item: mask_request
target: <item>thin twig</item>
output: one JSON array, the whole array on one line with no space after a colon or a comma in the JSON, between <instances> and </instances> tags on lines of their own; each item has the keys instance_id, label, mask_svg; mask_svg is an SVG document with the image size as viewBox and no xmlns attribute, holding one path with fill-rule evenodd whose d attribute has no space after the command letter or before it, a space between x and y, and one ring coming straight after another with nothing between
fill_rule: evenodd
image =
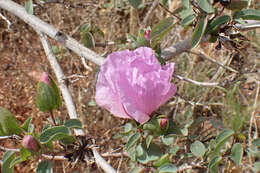
<instances>
[{"instance_id":1,"label":"thin twig","mask_svg":"<svg viewBox=\"0 0 260 173\"><path fill-rule=\"evenodd\" d=\"M53 156L45 154L42 154L40 155L47 159L52 160L69 160L67 159L63 156ZM1 146L0 145L0 150L7 151L12 151L18 153L20 152L20 149L13 148L9 148Z\"/></svg>"},{"instance_id":2,"label":"thin twig","mask_svg":"<svg viewBox=\"0 0 260 173\"><path fill-rule=\"evenodd\" d=\"M83 65L87 70L92 71L93 71L93 69L87 65L85 58L86 57L81 56L81 60Z\"/></svg>"},{"instance_id":3,"label":"thin twig","mask_svg":"<svg viewBox=\"0 0 260 173\"><path fill-rule=\"evenodd\" d=\"M5 20L8 26L8 28L9 30L12 23L0 12L0 17L4 20Z\"/></svg>"},{"instance_id":4,"label":"thin twig","mask_svg":"<svg viewBox=\"0 0 260 173\"><path fill-rule=\"evenodd\" d=\"M218 83L216 82L200 82L187 78L180 76L176 74L173 74L173 78L174 77L181 80L192 83L193 84L200 86L205 86L214 87L218 85Z\"/></svg>"},{"instance_id":5,"label":"thin twig","mask_svg":"<svg viewBox=\"0 0 260 173\"><path fill-rule=\"evenodd\" d=\"M216 61L215 59L211 58L204 54L200 51L198 52L200 53L198 53L190 50L186 51L192 54L196 55L202 58L218 65L219 66L220 66L230 71L237 73L239 73L239 72L228 66L222 64Z\"/></svg>"},{"instance_id":6,"label":"thin twig","mask_svg":"<svg viewBox=\"0 0 260 173\"><path fill-rule=\"evenodd\" d=\"M256 111L258 104L257 106L258 101L260 86L260 82L258 81L256 81L256 92L255 99L253 107L253 112L252 110L250 121L248 135L248 146L251 146L252 145L252 141L254 139L258 138L258 130L256 120ZM254 138L253 136L253 139L252 138L251 133L252 135L253 124L255 127L256 134Z\"/></svg>"},{"instance_id":7,"label":"thin twig","mask_svg":"<svg viewBox=\"0 0 260 173\"><path fill-rule=\"evenodd\" d=\"M154 0L154 3L153 1L152 5L146 14L146 15L143 20L141 24L141 28L145 28L148 22L149 18L150 18L152 13L157 6L159 2L159 0Z\"/></svg>"},{"instance_id":8,"label":"thin twig","mask_svg":"<svg viewBox=\"0 0 260 173\"><path fill-rule=\"evenodd\" d=\"M11 139L17 139L21 140L22 138L20 136L16 135L12 135L10 136L0 136L0 140Z\"/></svg>"},{"instance_id":9,"label":"thin twig","mask_svg":"<svg viewBox=\"0 0 260 173\"><path fill-rule=\"evenodd\" d=\"M53 114L53 111L51 109L50 112L49 112L51 116L51 118L53 122L54 126L57 126L55 118Z\"/></svg>"},{"instance_id":10,"label":"thin twig","mask_svg":"<svg viewBox=\"0 0 260 173\"><path fill-rule=\"evenodd\" d=\"M168 9L164 7L160 2L159 5L159 6L169 13L173 16L177 18L178 20L179 23L182 19L173 13Z\"/></svg>"},{"instance_id":11,"label":"thin twig","mask_svg":"<svg viewBox=\"0 0 260 173\"><path fill-rule=\"evenodd\" d=\"M120 168L123 160L123 155L121 154L120 160L118 165L117 172L118 173L120 172Z\"/></svg>"}]
</instances>

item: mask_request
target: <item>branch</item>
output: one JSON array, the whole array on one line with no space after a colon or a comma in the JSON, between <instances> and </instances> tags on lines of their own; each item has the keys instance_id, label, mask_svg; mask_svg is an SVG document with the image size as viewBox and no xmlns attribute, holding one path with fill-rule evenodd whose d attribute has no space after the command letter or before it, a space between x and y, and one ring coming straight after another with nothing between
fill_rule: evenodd
<instances>
[{"instance_id":1,"label":"branch","mask_svg":"<svg viewBox=\"0 0 260 173\"><path fill-rule=\"evenodd\" d=\"M37 17L33 15L31 15L26 12L24 7L10 0L0 0L0 8L4 9L15 15L34 28L37 28L37 30L47 35L52 38L61 43L66 47L73 51L79 55L84 57L90 61L98 65L100 65L104 62L104 58L96 54L96 53L80 44L74 39L71 37L59 31L51 25L41 20Z\"/></svg>"},{"instance_id":2,"label":"branch","mask_svg":"<svg viewBox=\"0 0 260 173\"><path fill-rule=\"evenodd\" d=\"M214 86L217 86L219 84L216 82L211 83L207 82L200 82L187 78L180 76L176 74L173 74L173 78L174 77L181 80L192 83L193 84L200 86L212 86L210 87Z\"/></svg>"},{"instance_id":3,"label":"branch","mask_svg":"<svg viewBox=\"0 0 260 173\"><path fill-rule=\"evenodd\" d=\"M196 55L202 58L218 65L219 66L224 68L230 71L237 73L239 73L239 72L228 66L226 66L216 61L215 59L211 58L204 54L200 51L199 52L199 53L192 51L186 51L192 54Z\"/></svg>"},{"instance_id":4,"label":"branch","mask_svg":"<svg viewBox=\"0 0 260 173\"><path fill-rule=\"evenodd\" d=\"M152 13L157 6L159 2L159 0L154 0L154 3L153 1L152 5L149 10L146 14L146 15L143 20L141 24L141 28L145 28L149 19L150 18Z\"/></svg>"},{"instance_id":5,"label":"branch","mask_svg":"<svg viewBox=\"0 0 260 173\"><path fill-rule=\"evenodd\" d=\"M35 29L39 36L43 46L48 59L53 69L58 80L60 90L61 90L69 115L70 119L77 119L78 117L74 103L70 94L69 90L64 81L65 76L55 56L52 51L51 47L48 42L46 36L44 35L40 32ZM116 171L100 156L95 147L92 150L97 164L105 171L109 173L115 173ZM82 129L74 129L76 135L85 135Z\"/></svg>"}]
</instances>

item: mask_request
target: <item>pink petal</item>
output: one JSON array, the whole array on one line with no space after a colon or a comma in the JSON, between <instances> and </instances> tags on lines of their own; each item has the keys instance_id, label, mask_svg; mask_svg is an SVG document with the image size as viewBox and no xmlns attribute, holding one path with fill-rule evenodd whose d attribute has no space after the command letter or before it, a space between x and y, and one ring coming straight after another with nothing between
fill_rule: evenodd
<instances>
[{"instance_id":1,"label":"pink petal","mask_svg":"<svg viewBox=\"0 0 260 173\"><path fill-rule=\"evenodd\" d=\"M132 118L142 124L148 121L153 111L154 111L169 99L176 93L176 86L170 82L171 77L174 70L174 63L171 63L164 66L161 66L155 56L154 51L150 48L142 47L132 51L126 50L110 54L100 70L96 88L96 100L98 105L105 108L116 116L124 118Z\"/></svg>"}]
</instances>

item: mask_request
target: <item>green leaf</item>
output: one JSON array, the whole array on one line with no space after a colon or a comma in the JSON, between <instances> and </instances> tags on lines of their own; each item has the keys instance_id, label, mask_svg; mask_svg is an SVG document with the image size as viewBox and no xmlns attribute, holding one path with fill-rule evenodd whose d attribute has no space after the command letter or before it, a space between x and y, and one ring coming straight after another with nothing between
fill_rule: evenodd
<instances>
[{"instance_id":1,"label":"green leaf","mask_svg":"<svg viewBox=\"0 0 260 173\"><path fill-rule=\"evenodd\" d=\"M126 145L126 150L128 150L134 146L140 139L141 138L141 134L139 132L134 134L128 139L128 141Z\"/></svg>"},{"instance_id":2,"label":"green leaf","mask_svg":"<svg viewBox=\"0 0 260 173\"><path fill-rule=\"evenodd\" d=\"M162 139L163 144L168 146L172 145L174 141L174 137L172 136L161 136L161 141Z\"/></svg>"},{"instance_id":3,"label":"green leaf","mask_svg":"<svg viewBox=\"0 0 260 173\"><path fill-rule=\"evenodd\" d=\"M191 43L191 47L194 48L199 44L203 36L207 26L207 17L205 16L201 18L198 22L195 28L194 32L192 36Z\"/></svg>"},{"instance_id":4,"label":"green leaf","mask_svg":"<svg viewBox=\"0 0 260 173\"><path fill-rule=\"evenodd\" d=\"M49 76L51 80L52 86L50 86L47 84L43 82L39 82L37 88L36 104L39 109L44 112L50 111L54 109L58 109L62 104L61 97L57 86L53 79Z\"/></svg>"},{"instance_id":5,"label":"green leaf","mask_svg":"<svg viewBox=\"0 0 260 173\"><path fill-rule=\"evenodd\" d=\"M255 146L258 147L260 146L260 138L256 138L258 139L256 139L251 143Z\"/></svg>"},{"instance_id":6,"label":"green leaf","mask_svg":"<svg viewBox=\"0 0 260 173\"><path fill-rule=\"evenodd\" d=\"M201 157L205 154L206 150L206 149L203 143L197 140L197 142L196 140L193 144L192 142L190 149L193 154L197 157Z\"/></svg>"},{"instance_id":7,"label":"green leaf","mask_svg":"<svg viewBox=\"0 0 260 173\"><path fill-rule=\"evenodd\" d=\"M29 117L24 123L22 127L27 133L29 131L29 127L31 123L32 119L32 117Z\"/></svg>"},{"instance_id":8,"label":"green leaf","mask_svg":"<svg viewBox=\"0 0 260 173\"><path fill-rule=\"evenodd\" d=\"M24 161L26 161L20 157L18 157L16 158L11 162L9 167L13 167L17 164L22 163Z\"/></svg>"},{"instance_id":9,"label":"green leaf","mask_svg":"<svg viewBox=\"0 0 260 173\"><path fill-rule=\"evenodd\" d=\"M254 165L253 169L254 173L259 173L260 169L260 162L255 162Z\"/></svg>"},{"instance_id":10,"label":"green leaf","mask_svg":"<svg viewBox=\"0 0 260 173\"><path fill-rule=\"evenodd\" d=\"M218 173L218 166L222 159L220 156L218 156L214 157L210 162L209 165L210 173Z\"/></svg>"},{"instance_id":11,"label":"green leaf","mask_svg":"<svg viewBox=\"0 0 260 173\"><path fill-rule=\"evenodd\" d=\"M162 3L165 7L167 4L168 0L162 0Z\"/></svg>"},{"instance_id":12,"label":"green leaf","mask_svg":"<svg viewBox=\"0 0 260 173\"><path fill-rule=\"evenodd\" d=\"M182 2L185 8L189 9L190 7L190 0L182 0Z\"/></svg>"},{"instance_id":13,"label":"green leaf","mask_svg":"<svg viewBox=\"0 0 260 173\"><path fill-rule=\"evenodd\" d=\"M25 4L25 9L28 14L33 15L33 10L34 12L33 8L33 4L32 0L28 0Z\"/></svg>"},{"instance_id":14,"label":"green leaf","mask_svg":"<svg viewBox=\"0 0 260 173\"><path fill-rule=\"evenodd\" d=\"M67 127L63 126L57 126L50 128L42 132L42 134L40 136L40 143L45 144L51 141L60 140L66 144L68 144L74 142L75 140L73 136L71 136L70 131Z\"/></svg>"},{"instance_id":15,"label":"green leaf","mask_svg":"<svg viewBox=\"0 0 260 173\"><path fill-rule=\"evenodd\" d=\"M84 34L90 32L91 28L91 24L89 23L85 24L81 27L81 34Z\"/></svg>"},{"instance_id":16,"label":"green leaf","mask_svg":"<svg viewBox=\"0 0 260 173\"><path fill-rule=\"evenodd\" d=\"M120 134L126 135L130 134L130 133L133 129L133 127L131 123L126 123L124 126L124 132L123 132Z\"/></svg>"},{"instance_id":17,"label":"green leaf","mask_svg":"<svg viewBox=\"0 0 260 173\"><path fill-rule=\"evenodd\" d=\"M221 25L228 23L231 19L229 15L225 15L218 17L214 20L209 23L206 29L205 34L210 34L216 32Z\"/></svg>"},{"instance_id":18,"label":"green leaf","mask_svg":"<svg viewBox=\"0 0 260 173\"><path fill-rule=\"evenodd\" d=\"M151 40L155 41L155 42L160 40L164 36L173 28L175 24L174 22L174 18L173 17L169 17L163 20L159 23L154 26L151 31L150 36Z\"/></svg>"},{"instance_id":19,"label":"green leaf","mask_svg":"<svg viewBox=\"0 0 260 173\"><path fill-rule=\"evenodd\" d=\"M214 13L214 9L210 2L207 0L198 0L198 4L199 6L204 12L209 13Z\"/></svg>"},{"instance_id":20,"label":"green leaf","mask_svg":"<svg viewBox=\"0 0 260 173\"><path fill-rule=\"evenodd\" d=\"M153 124L148 122L149 123L144 124L143 127L144 130L156 131L157 129L156 125Z\"/></svg>"},{"instance_id":21,"label":"green leaf","mask_svg":"<svg viewBox=\"0 0 260 173\"><path fill-rule=\"evenodd\" d=\"M161 150L159 146L153 143L151 143L149 148L147 149L145 144L143 142L141 145L137 145L139 146L139 150L137 151L136 149L137 155L138 153L137 157L137 161L143 164L147 164L148 162L153 161L159 159L162 155Z\"/></svg>"},{"instance_id":22,"label":"green leaf","mask_svg":"<svg viewBox=\"0 0 260 173\"><path fill-rule=\"evenodd\" d=\"M170 163L170 157L168 153L166 154L164 154L160 159L153 163L153 166L157 168L167 163Z\"/></svg>"},{"instance_id":23,"label":"green leaf","mask_svg":"<svg viewBox=\"0 0 260 173\"><path fill-rule=\"evenodd\" d=\"M0 108L0 136L5 136L14 135L12 134L20 135L22 132L22 130L19 125L17 120L13 114L6 109L1 107Z\"/></svg>"},{"instance_id":24,"label":"green leaf","mask_svg":"<svg viewBox=\"0 0 260 173\"><path fill-rule=\"evenodd\" d=\"M241 144L239 143L237 143L233 145L231 152L231 159L238 165L240 165L242 161L243 153L243 148Z\"/></svg>"},{"instance_id":25,"label":"green leaf","mask_svg":"<svg viewBox=\"0 0 260 173\"><path fill-rule=\"evenodd\" d=\"M193 22L196 18L194 14L192 14L184 18L181 22L182 27L185 27L193 23Z\"/></svg>"},{"instance_id":26,"label":"green leaf","mask_svg":"<svg viewBox=\"0 0 260 173\"><path fill-rule=\"evenodd\" d=\"M239 11L234 14L234 19L238 19L241 18L245 20L260 20L260 10L248 9L243 10Z\"/></svg>"},{"instance_id":27,"label":"green leaf","mask_svg":"<svg viewBox=\"0 0 260 173\"><path fill-rule=\"evenodd\" d=\"M2 161L3 161L2 165L1 170L3 173L13 173L14 171L14 167L10 167L11 161L12 163L15 158L15 152L11 151L7 151L4 155Z\"/></svg>"},{"instance_id":28,"label":"green leaf","mask_svg":"<svg viewBox=\"0 0 260 173\"><path fill-rule=\"evenodd\" d=\"M130 159L132 160L130 161L136 161L136 148L135 147L131 147L128 151Z\"/></svg>"},{"instance_id":29,"label":"green leaf","mask_svg":"<svg viewBox=\"0 0 260 173\"><path fill-rule=\"evenodd\" d=\"M67 128L73 128L82 129L82 124L80 120L76 119L71 119L67 120L64 124Z\"/></svg>"},{"instance_id":30,"label":"green leaf","mask_svg":"<svg viewBox=\"0 0 260 173\"><path fill-rule=\"evenodd\" d=\"M41 161L38 166L36 170L36 173L53 173L53 169L52 162L50 161Z\"/></svg>"},{"instance_id":31,"label":"green leaf","mask_svg":"<svg viewBox=\"0 0 260 173\"><path fill-rule=\"evenodd\" d=\"M229 129L227 130L225 130L220 133L216 139L216 146L214 151L216 155L217 154L220 152L222 146L234 135L234 131Z\"/></svg>"},{"instance_id":32,"label":"green leaf","mask_svg":"<svg viewBox=\"0 0 260 173\"><path fill-rule=\"evenodd\" d=\"M97 34L100 35L103 39L104 37L105 36L103 31L97 26L95 26L93 30L93 34Z\"/></svg>"},{"instance_id":33,"label":"green leaf","mask_svg":"<svg viewBox=\"0 0 260 173\"><path fill-rule=\"evenodd\" d=\"M129 0L130 6L131 4L134 8L138 8L139 6L142 2L142 0Z\"/></svg>"},{"instance_id":34,"label":"green leaf","mask_svg":"<svg viewBox=\"0 0 260 173\"><path fill-rule=\"evenodd\" d=\"M243 117L240 116L240 113L233 115L232 120L232 128L235 132L239 132L243 125L244 119L243 121Z\"/></svg>"},{"instance_id":35,"label":"green leaf","mask_svg":"<svg viewBox=\"0 0 260 173\"><path fill-rule=\"evenodd\" d=\"M28 160L28 159L32 154L32 152L30 150L23 147L21 147L20 150L20 156L15 159L10 163L10 167L16 166L15 165L23 162L27 160Z\"/></svg>"},{"instance_id":36,"label":"green leaf","mask_svg":"<svg viewBox=\"0 0 260 173\"><path fill-rule=\"evenodd\" d=\"M159 168L159 173L177 173L177 167L174 165L170 163L167 163L165 164L160 167Z\"/></svg>"},{"instance_id":37,"label":"green leaf","mask_svg":"<svg viewBox=\"0 0 260 173\"><path fill-rule=\"evenodd\" d=\"M23 160L27 160L32 154L32 152L30 150L23 147L21 147L20 150L20 156Z\"/></svg>"},{"instance_id":38,"label":"green leaf","mask_svg":"<svg viewBox=\"0 0 260 173\"><path fill-rule=\"evenodd\" d=\"M142 143L139 143L136 148L136 156L139 157L143 155L144 155L145 151L146 153L146 148L142 146Z\"/></svg>"},{"instance_id":39,"label":"green leaf","mask_svg":"<svg viewBox=\"0 0 260 173\"><path fill-rule=\"evenodd\" d=\"M175 156L178 151L179 151L180 147L178 145L174 145L174 146L170 148L169 153L170 153Z\"/></svg>"},{"instance_id":40,"label":"green leaf","mask_svg":"<svg viewBox=\"0 0 260 173\"><path fill-rule=\"evenodd\" d=\"M146 138L146 146L148 149L152 141L153 137L154 136L150 135Z\"/></svg>"},{"instance_id":41,"label":"green leaf","mask_svg":"<svg viewBox=\"0 0 260 173\"><path fill-rule=\"evenodd\" d=\"M85 47L90 48L96 47L95 46L95 41L93 36L90 32L86 32L88 33L81 34L81 38L82 42L83 43Z\"/></svg>"}]
</instances>

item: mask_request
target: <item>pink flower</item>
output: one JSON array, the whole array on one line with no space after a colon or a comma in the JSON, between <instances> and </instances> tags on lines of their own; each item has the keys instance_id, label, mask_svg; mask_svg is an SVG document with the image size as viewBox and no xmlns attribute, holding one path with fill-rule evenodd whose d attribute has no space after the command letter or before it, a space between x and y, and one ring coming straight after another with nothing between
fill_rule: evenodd
<instances>
[{"instance_id":1,"label":"pink flower","mask_svg":"<svg viewBox=\"0 0 260 173\"><path fill-rule=\"evenodd\" d=\"M161 66L158 61L153 50L147 47L141 47L133 51L126 50L112 53L108 57L100 69L96 86L96 94L95 98L98 105L105 108L117 117L134 119L142 124L148 121L153 111L163 104L176 93L176 86L170 82L171 77L174 70L174 63L170 63L164 66Z\"/></svg>"},{"instance_id":2,"label":"pink flower","mask_svg":"<svg viewBox=\"0 0 260 173\"><path fill-rule=\"evenodd\" d=\"M31 150L36 151L39 149L39 146L36 140L33 136L29 135L27 135L23 138L22 143L22 145L26 148Z\"/></svg>"},{"instance_id":3,"label":"pink flower","mask_svg":"<svg viewBox=\"0 0 260 173\"><path fill-rule=\"evenodd\" d=\"M149 29L145 31L145 33L144 37L148 40L150 40L150 36L151 30Z\"/></svg>"},{"instance_id":4,"label":"pink flower","mask_svg":"<svg viewBox=\"0 0 260 173\"><path fill-rule=\"evenodd\" d=\"M167 127L168 121L169 120L165 117L161 119L160 122L160 128L163 129L166 127Z\"/></svg>"},{"instance_id":5,"label":"pink flower","mask_svg":"<svg viewBox=\"0 0 260 173\"><path fill-rule=\"evenodd\" d=\"M40 82L43 82L49 85L49 86L53 85L51 83L51 81L49 77L47 72L43 72L40 79Z\"/></svg>"}]
</instances>

